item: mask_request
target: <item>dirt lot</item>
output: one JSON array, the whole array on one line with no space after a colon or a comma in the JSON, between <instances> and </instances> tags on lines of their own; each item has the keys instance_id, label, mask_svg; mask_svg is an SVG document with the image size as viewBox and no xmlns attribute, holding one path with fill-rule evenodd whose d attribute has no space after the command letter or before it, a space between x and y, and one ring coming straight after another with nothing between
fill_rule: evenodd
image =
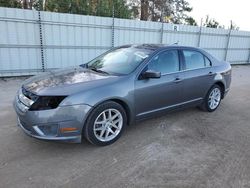
<instances>
[{"instance_id":1,"label":"dirt lot","mask_svg":"<svg viewBox=\"0 0 250 188\"><path fill-rule=\"evenodd\" d=\"M213 113L202 112L195 108L170 114L157 118L145 121L129 127L120 140L111 146L103 147L93 146L87 143L77 144L70 144L40 141L25 135L16 125L16 116L12 107L12 101L22 79L16 79L0 80L0 111L0 187L16 187L20 188L37 187L115 187L165 187L174 188L178 187L193 188L214 187L218 188L241 187L250 187L250 66L234 66L232 87L230 92L224 100L218 110Z\"/></svg>"}]
</instances>

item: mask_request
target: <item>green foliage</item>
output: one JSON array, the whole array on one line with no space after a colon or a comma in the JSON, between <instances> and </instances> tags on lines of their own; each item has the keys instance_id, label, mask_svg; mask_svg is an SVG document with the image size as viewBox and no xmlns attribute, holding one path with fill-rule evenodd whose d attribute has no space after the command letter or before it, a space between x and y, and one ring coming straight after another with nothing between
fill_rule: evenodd
<instances>
[{"instance_id":1,"label":"green foliage","mask_svg":"<svg viewBox=\"0 0 250 188\"><path fill-rule=\"evenodd\" d=\"M47 0L40 7L41 10L54 12L69 13L75 14L90 15L112 17L113 13L113 7L114 5L115 13L115 17L122 18L131 18L132 16L132 12L126 4L126 0ZM38 10L40 1L40 6L42 1L36 0L34 4L34 8Z\"/></svg>"},{"instance_id":2,"label":"green foliage","mask_svg":"<svg viewBox=\"0 0 250 188\"><path fill-rule=\"evenodd\" d=\"M113 6L114 8L115 17L120 18L132 18L132 13L133 13L131 9L128 5L126 0L0 0L0 7L21 8L27 9L31 9L33 8L37 10L48 11L52 12L67 13L87 15L102 16L108 17L112 17L113 13Z\"/></svg>"},{"instance_id":3,"label":"green foliage","mask_svg":"<svg viewBox=\"0 0 250 188\"><path fill-rule=\"evenodd\" d=\"M139 12L140 14L140 19L143 20L160 21L164 21L164 18L167 18L166 22L177 23L175 24L182 23L187 23L186 19L190 18L185 14L192 11L192 8L186 0L133 0L131 4L132 10L134 11L133 15L138 15Z\"/></svg>"},{"instance_id":4,"label":"green foliage","mask_svg":"<svg viewBox=\"0 0 250 188\"><path fill-rule=\"evenodd\" d=\"M45 5L43 9L43 10L47 11L56 12L66 13L70 13L72 8L70 7L72 7L71 2L71 0L47 0L45 3Z\"/></svg>"},{"instance_id":5,"label":"green foliage","mask_svg":"<svg viewBox=\"0 0 250 188\"><path fill-rule=\"evenodd\" d=\"M128 4L127 4L126 0L113 0L114 9L115 17L120 18L132 18L132 11ZM112 7L110 7L110 10L112 10Z\"/></svg>"},{"instance_id":6,"label":"green foliage","mask_svg":"<svg viewBox=\"0 0 250 188\"><path fill-rule=\"evenodd\" d=\"M187 1L183 0L169 0L169 1L172 5L172 10L170 10L170 16L172 17L171 21L176 24L180 24L185 23L185 22L188 17L186 14L187 13L192 11L192 7L190 7L189 3Z\"/></svg>"},{"instance_id":7,"label":"green foliage","mask_svg":"<svg viewBox=\"0 0 250 188\"><path fill-rule=\"evenodd\" d=\"M194 26L197 26L197 22L191 17L187 17L185 20L186 24Z\"/></svg>"},{"instance_id":8,"label":"green foliage","mask_svg":"<svg viewBox=\"0 0 250 188\"><path fill-rule=\"evenodd\" d=\"M218 21L217 21L213 18L209 18L208 14L206 17L205 24L204 22L203 26L211 28L224 28L224 26L220 25Z\"/></svg>"},{"instance_id":9,"label":"green foliage","mask_svg":"<svg viewBox=\"0 0 250 188\"><path fill-rule=\"evenodd\" d=\"M163 21L167 17L169 22L176 23L188 23L194 24L193 20L190 19L185 13L192 11L192 9L189 4L186 0L0 0L0 6L7 7L31 9L33 8L39 10L55 12L88 15L103 16L108 17L112 17L114 7L114 16L118 18L136 18L140 17L141 20Z\"/></svg>"},{"instance_id":10,"label":"green foliage","mask_svg":"<svg viewBox=\"0 0 250 188\"><path fill-rule=\"evenodd\" d=\"M0 7L4 7L15 8L22 8L22 4L21 0L0 0Z\"/></svg>"}]
</instances>

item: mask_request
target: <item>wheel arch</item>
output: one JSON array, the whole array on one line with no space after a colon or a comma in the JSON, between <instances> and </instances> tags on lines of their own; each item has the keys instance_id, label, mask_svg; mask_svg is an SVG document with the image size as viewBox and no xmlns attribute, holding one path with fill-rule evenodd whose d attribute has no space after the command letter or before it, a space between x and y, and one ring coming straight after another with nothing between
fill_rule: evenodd
<instances>
[{"instance_id":1,"label":"wheel arch","mask_svg":"<svg viewBox=\"0 0 250 188\"><path fill-rule=\"evenodd\" d=\"M106 101L112 101L117 103L121 105L124 109L126 113L127 119L127 123L129 126L131 119L131 111L128 104L123 100L115 98L114 99L110 99ZM105 100L104 102L106 102Z\"/></svg>"},{"instance_id":2,"label":"wheel arch","mask_svg":"<svg viewBox=\"0 0 250 188\"><path fill-rule=\"evenodd\" d=\"M131 124L133 120L132 115L132 111L127 102L119 98L110 98L100 101L94 105L90 112L89 112L87 116L89 116L90 114L93 110L93 109L102 104L109 101L115 102L121 105L125 111L126 112L127 120L127 124L129 125ZM89 117L85 118L87 119Z\"/></svg>"},{"instance_id":3,"label":"wheel arch","mask_svg":"<svg viewBox=\"0 0 250 188\"><path fill-rule=\"evenodd\" d=\"M213 84L216 85L217 85L221 87L222 91L222 100L224 97L225 89L225 85L222 81L218 81Z\"/></svg>"}]
</instances>

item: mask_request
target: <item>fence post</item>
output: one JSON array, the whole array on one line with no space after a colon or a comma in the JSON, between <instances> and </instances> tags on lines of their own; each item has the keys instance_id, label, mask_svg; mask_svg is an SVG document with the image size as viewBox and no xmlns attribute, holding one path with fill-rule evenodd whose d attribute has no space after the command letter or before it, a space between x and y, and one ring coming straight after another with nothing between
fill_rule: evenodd
<instances>
[{"instance_id":1,"label":"fence post","mask_svg":"<svg viewBox=\"0 0 250 188\"><path fill-rule=\"evenodd\" d=\"M248 62L250 65L250 50L249 48L249 53Z\"/></svg>"},{"instance_id":2,"label":"fence post","mask_svg":"<svg viewBox=\"0 0 250 188\"><path fill-rule=\"evenodd\" d=\"M38 6L38 19L39 29L40 45L41 56L42 70L44 73L45 69L44 54L43 38L42 31L41 15L40 9L42 5L41 1L39 1Z\"/></svg>"},{"instance_id":3,"label":"fence post","mask_svg":"<svg viewBox=\"0 0 250 188\"><path fill-rule=\"evenodd\" d=\"M160 43L163 44L163 40L164 28L164 22L162 20L162 23L160 33Z\"/></svg>"},{"instance_id":4,"label":"fence post","mask_svg":"<svg viewBox=\"0 0 250 188\"><path fill-rule=\"evenodd\" d=\"M228 35L227 44L225 53L225 57L224 60L227 61L228 50L229 48L230 40L232 28L230 28Z\"/></svg>"},{"instance_id":5,"label":"fence post","mask_svg":"<svg viewBox=\"0 0 250 188\"><path fill-rule=\"evenodd\" d=\"M250 65L250 49L249 47L249 53L248 62Z\"/></svg>"},{"instance_id":6,"label":"fence post","mask_svg":"<svg viewBox=\"0 0 250 188\"><path fill-rule=\"evenodd\" d=\"M115 30L114 32L115 27L114 29L115 19L115 13L114 6L113 4L112 11L112 33L111 44L113 49L114 45L114 35L115 33L114 34Z\"/></svg>"},{"instance_id":7,"label":"fence post","mask_svg":"<svg viewBox=\"0 0 250 188\"><path fill-rule=\"evenodd\" d=\"M202 32L202 27L203 19L201 19L200 27L198 41L198 47L200 47L200 44Z\"/></svg>"},{"instance_id":8,"label":"fence post","mask_svg":"<svg viewBox=\"0 0 250 188\"><path fill-rule=\"evenodd\" d=\"M163 44L163 40L164 28L164 21L163 17L164 13L162 9L161 11L161 15L160 19L162 26L161 24L160 35L160 43Z\"/></svg>"}]
</instances>

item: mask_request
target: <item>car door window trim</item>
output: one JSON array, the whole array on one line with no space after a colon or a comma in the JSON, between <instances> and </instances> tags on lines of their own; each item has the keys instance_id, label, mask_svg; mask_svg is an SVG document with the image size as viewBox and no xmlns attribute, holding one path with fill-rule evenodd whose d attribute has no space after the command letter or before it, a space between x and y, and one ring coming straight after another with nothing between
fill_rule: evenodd
<instances>
[{"instance_id":1,"label":"car door window trim","mask_svg":"<svg viewBox=\"0 0 250 188\"><path fill-rule=\"evenodd\" d=\"M140 71L137 71L140 73L136 75L136 80L140 80L139 78L143 71L145 71L145 67L146 69L148 65L152 60L154 58L161 53L163 53L167 51L173 51L173 50L177 51L178 56L179 70L174 72L164 73L160 75L163 76L164 76L172 74L179 73L181 70L183 65L181 65L181 55L179 51L179 48L174 48L170 49L165 49L158 52L151 57L150 58Z\"/></svg>"}]
</instances>

